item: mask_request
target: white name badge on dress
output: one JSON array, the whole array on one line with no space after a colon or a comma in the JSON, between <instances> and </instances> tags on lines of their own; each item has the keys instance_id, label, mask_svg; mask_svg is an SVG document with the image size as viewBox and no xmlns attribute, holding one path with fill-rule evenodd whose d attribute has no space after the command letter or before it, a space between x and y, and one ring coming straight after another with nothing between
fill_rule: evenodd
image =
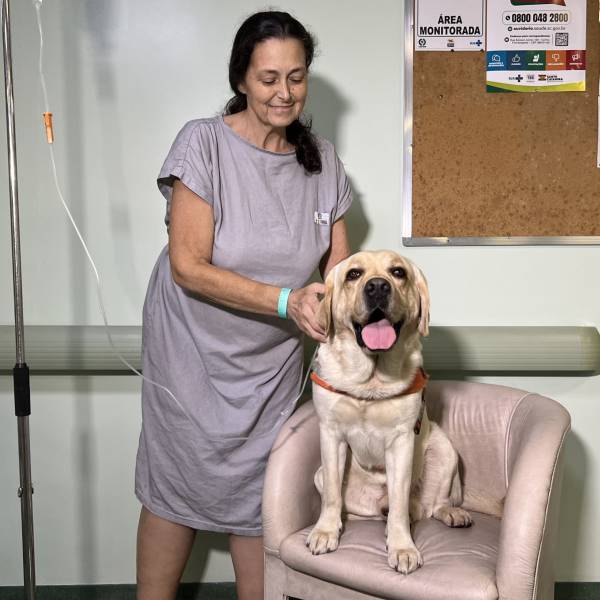
<instances>
[{"instance_id":1,"label":"white name badge on dress","mask_svg":"<svg viewBox=\"0 0 600 600\"><path fill-rule=\"evenodd\" d=\"M329 225L330 223L330 213L320 213L322 212L315 211L314 216L314 220L315 224L320 225Z\"/></svg>"}]
</instances>

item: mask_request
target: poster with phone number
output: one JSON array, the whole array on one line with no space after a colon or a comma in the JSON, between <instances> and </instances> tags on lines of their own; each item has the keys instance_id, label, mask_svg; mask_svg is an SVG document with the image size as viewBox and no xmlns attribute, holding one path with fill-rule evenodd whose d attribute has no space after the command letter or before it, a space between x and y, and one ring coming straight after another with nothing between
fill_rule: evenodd
<instances>
[{"instance_id":1,"label":"poster with phone number","mask_svg":"<svg viewBox=\"0 0 600 600\"><path fill-rule=\"evenodd\" d=\"M492 92L550 92L585 91L586 71L586 0L487 0L487 91Z\"/></svg>"}]
</instances>

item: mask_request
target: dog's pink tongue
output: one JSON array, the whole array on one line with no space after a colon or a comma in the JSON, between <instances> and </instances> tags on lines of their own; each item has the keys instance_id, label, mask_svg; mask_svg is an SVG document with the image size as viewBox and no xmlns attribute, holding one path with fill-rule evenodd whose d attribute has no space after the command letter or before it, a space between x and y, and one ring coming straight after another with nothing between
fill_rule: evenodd
<instances>
[{"instance_id":1,"label":"dog's pink tongue","mask_svg":"<svg viewBox=\"0 0 600 600\"><path fill-rule=\"evenodd\" d=\"M369 324L363 327L362 332L362 338L366 346L371 350L387 350L396 342L396 333L392 325L387 319L383 319L377 322Z\"/></svg>"}]
</instances>

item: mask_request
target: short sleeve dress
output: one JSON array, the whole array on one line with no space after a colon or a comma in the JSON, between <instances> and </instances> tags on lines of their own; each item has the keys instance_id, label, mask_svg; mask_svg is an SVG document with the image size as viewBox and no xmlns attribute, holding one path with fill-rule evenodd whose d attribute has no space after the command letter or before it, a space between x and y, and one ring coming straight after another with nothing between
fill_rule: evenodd
<instances>
[{"instance_id":1,"label":"short sleeve dress","mask_svg":"<svg viewBox=\"0 0 600 600\"><path fill-rule=\"evenodd\" d=\"M137 457L135 489L137 497L148 510L168 520L198 529L253 536L261 534L261 498L264 473L269 451L300 390L303 361L302 336L293 321L236 310L219 305L178 286L172 279L167 248L160 254L150 279L143 312L143 374L163 388L144 381L142 388L142 427ZM239 136L219 117L191 121L179 132L158 177L158 187L167 200L167 227L173 182L177 178L212 206L214 217L213 264L265 284L294 288L304 286L330 246L332 224L344 214L351 202L351 190L342 165L330 142L317 137L322 159L322 173L308 175L296 159L295 152L274 153L255 146Z\"/></svg>"}]
</instances>

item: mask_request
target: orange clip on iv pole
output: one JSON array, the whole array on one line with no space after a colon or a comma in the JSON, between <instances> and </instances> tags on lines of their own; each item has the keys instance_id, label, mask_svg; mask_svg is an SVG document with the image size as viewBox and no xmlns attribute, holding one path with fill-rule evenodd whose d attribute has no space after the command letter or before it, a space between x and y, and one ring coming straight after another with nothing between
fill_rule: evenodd
<instances>
[{"instance_id":1,"label":"orange clip on iv pole","mask_svg":"<svg viewBox=\"0 0 600 600\"><path fill-rule=\"evenodd\" d=\"M52 115L51 111L43 113L46 132L47 142L50 144L52 144L54 140L53 134Z\"/></svg>"}]
</instances>

